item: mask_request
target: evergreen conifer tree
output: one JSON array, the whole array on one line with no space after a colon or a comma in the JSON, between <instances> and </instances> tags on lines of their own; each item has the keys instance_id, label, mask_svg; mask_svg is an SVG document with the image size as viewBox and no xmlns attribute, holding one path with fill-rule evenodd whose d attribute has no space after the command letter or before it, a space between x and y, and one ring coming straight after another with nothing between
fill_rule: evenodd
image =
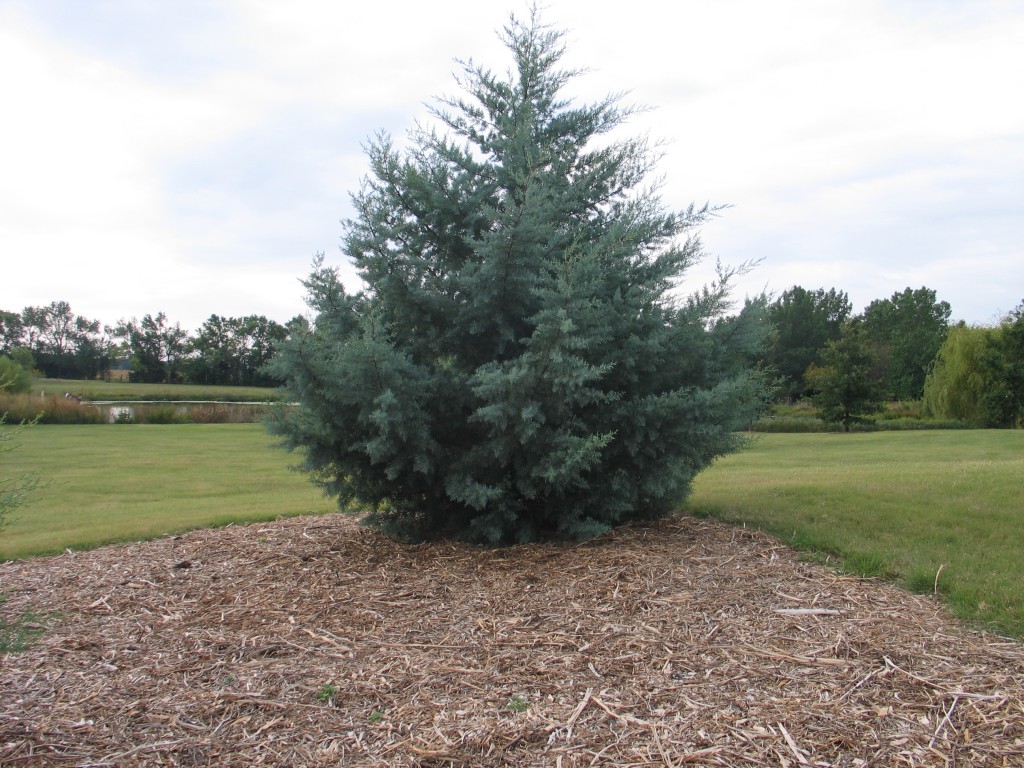
<instances>
[{"instance_id":1,"label":"evergreen conifer tree","mask_svg":"<svg viewBox=\"0 0 1024 768\"><path fill-rule=\"evenodd\" d=\"M694 230L715 211L706 207L667 213L654 190L643 186L657 158L644 139L620 140L608 135L631 115L615 97L580 107L560 94L577 73L559 68L562 34L541 24L534 13L527 23L512 19L502 36L515 61L505 79L471 63L463 63L462 97L441 100L432 113L439 125L414 131L404 151L382 134L367 148L370 174L353 200L358 215L345 226L344 251L355 262L367 287L348 294L321 254L305 284L315 319L307 332L293 333L273 364L300 406L280 412L271 427L289 448L303 448L305 470L346 508L353 502L370 510L367 523L406 540L448 535L489 545L551 538L585 539L631 519L659 517L679 507L698 471L742 443L736 432L761 413L767 394L763 377L752 369L766 334L764 298L750 300L730 315L729 280L737 271L720 269L717 281L680 299L679 279L704 253Z\"/></svg>"}]
</instances>

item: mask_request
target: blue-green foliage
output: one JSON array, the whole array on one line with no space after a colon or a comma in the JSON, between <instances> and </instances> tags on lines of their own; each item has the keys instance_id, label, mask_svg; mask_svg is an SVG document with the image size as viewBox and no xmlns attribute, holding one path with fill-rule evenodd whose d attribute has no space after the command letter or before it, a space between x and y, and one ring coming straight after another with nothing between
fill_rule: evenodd
<instances>
[{"instance_id":1,"label":"blue-green foliage","mask_svg":"<svg viewBox=\"0 0 1024 768\"><path fill-rule=\"evenodd\" d=\"M765 337L764 298L747 301L740 312L729 316L728 273L685 299L678 292L679 277L703 254L694 230L714 212L706 207L666 213L654 191L640 188L655 161L644 140L612 140L607 135L631 114L613 99L578 108L558 94L574 74L558 70L562 38L533 19L526 25L513 20L504 33L516 65L508 80L470 64L464 65L464 98L444 99L434 113L440 128L416 130L403 152L382 135L368 148L370 175L353 199L358 215L346 224L345 248L368 286L354 296L345 292L334 270L318 257L306 285L316 322L304 332L293 331L274 364L300 407L281 410L272 426L289 447L305 449L305 470L347 509L354 503L371 509L366 522L405 539L450 535L491 545L548 537L585 539L631 519L658 517L678 507L697 472L740 444L734 432L760 415L767 397L762 377L750 367Z\"/></svg>"}]
</instances>

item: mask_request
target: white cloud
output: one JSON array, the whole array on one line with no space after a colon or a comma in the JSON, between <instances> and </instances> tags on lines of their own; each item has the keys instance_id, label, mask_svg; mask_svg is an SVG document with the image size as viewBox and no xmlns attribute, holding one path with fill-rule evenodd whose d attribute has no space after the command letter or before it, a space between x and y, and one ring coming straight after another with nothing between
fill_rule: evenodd
<instances>
[{"instance_id":1,"label":"white cloud","mask_svg":"<svg viewBox=\"0 0 1024 768\"><path fill-rule=\"evenodd\" d=\"M339 219L351 214L347 199L366 169L360 145L379 128L402 136L436 96L454 93L455 58L470 58L504 72L509 60L494 32L507 21L507 10L477 2L341 4L312 0L86 4L61 0L0 0L0 68L17 76L0 79L0 259L0 309L65 299L80 313L107 321L160 310L190 326L216 314L268 314L282 321L302 310L300 280L317 250L338 263ZM851 0L836 2L727 0L697 5L637 0L610 13L580 0L554 0L543 18L567 32L567 65L590 68L572 87L586 101L629 89L625 102L653 105L626 129L666 140L663 196L670 208L706 201L735 204L703 233L709 253L733 264L763 256L766 261L740 285L746 292L799 285L847 289L856 305L919 284L936 288L958 315L978 320L1017 304L1024 274L1024 48L1024 11L1006 3L930 3Z\"/></svg>"}]
</instances>

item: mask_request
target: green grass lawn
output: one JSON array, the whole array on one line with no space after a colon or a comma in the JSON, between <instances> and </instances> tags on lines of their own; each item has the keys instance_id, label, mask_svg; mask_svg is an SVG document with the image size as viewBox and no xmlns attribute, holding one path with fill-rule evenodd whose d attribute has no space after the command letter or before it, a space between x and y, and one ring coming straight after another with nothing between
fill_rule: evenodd
<instances>
[{"instance_id":1,"label":"green grass lawn","mask_svg":"<svg viewBox=\"0 0 1024 768\"><path fill-rule=\"evenodd\" d=\"M49 395L64 396L66 392L86 400L120 401L143 400L218 400L236 402L275 401L280 398L280 390L272 388L185 384L150 384L113 381L58 379L34 379L33 390L36 395L41 391Z\"/></svg>"},{"instance_id":2,"label":"green grass lawn","mask_svg":"<svg viewBox=\"0 0 1024 768\"><path fill-rule=\"evenodd\" d=\"M9 526L0 533L0 558L7 559L119 541L137 540L194 528L235 522L273 519L279 516L327 512L336 507L301 474L287 468L299 458L278 449L260 424L193 424L185 425L39 425L23 431L16 441L17 448L0 455L0 476L12 477L35 470L48 485L32 493L32 503L18 510Z\"/></svg>"},{"instance_id":3,"label":"green grass lawn","mask_svg":"<svg viewBox=\"0 0 1024 768\"><path fill-rule=\"evenodd\" d=\"M1008 634L1024 637L1024 431L961 430L851 434L757 434L750 449L721 460L698 478L687 507L692 513L762 528L821 559L861 575L884 576L916 591L931 592L936 584L958 614ZM34 469L49 483L0 535L0 559L158 536L195 527L332 511L335 506L302 476L286 468L297 458L277 449L259 424L186 425L39 425L22 432L17 449L2 455L2 476L9 477Z\"/></svg>"},{"instance_id":4,"label":"green grass lawn","mask_svg":"<svg viewBox=\"0 0 1024 768\"><path fill-rule=\"evenodd\" d=\"M1024 636L1024 431L960 430L853 434L786 434L756 435L752 448L719 461L698 478L687 508L695 514L760 528L803 550L857 574L889 578L914 591L933 592L938 574L938 588L960 616L1019 637Z\"/></svg>"}]
</instances>

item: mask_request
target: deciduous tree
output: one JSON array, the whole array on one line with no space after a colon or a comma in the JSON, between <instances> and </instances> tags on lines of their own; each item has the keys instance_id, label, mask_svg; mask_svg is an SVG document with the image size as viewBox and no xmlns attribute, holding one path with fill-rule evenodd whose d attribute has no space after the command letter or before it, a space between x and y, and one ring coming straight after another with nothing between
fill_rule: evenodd
<instances>
[{"instance_id":1,"label":"deciduous tree","mask_svg":"<svg viewBox=\"0 0 1024 768\"><path fill-rule=\"evenodd\" d=\"M24 346L34 357L35 363L44 375L57 378L93 378L102 368L104 361L98 321L89 320L74 313L69 303L65 301L55 301L46 306L25 308L20 316L21 336Z\"/></svg>"},{"instance_id":2,"label":"deciduous tree","mask_svg":"<svg viewBox=\"0 0 1024 768\"><path fill-rule=\"evenodd\" d=\"M979 426L985 425L987 420L984 398L990 383L986 368L986 359L991 337L996 331L992 328L969 326L961 324L951 328L928 373L924 388L924 404L929 414L943 418L963 420Z\"/></svg>"},{"instance_id":3,"label":"deciduous tree","mask_svg":"<svg viewBox=\"0 0 1024 768\"><path fill-rule=\"evenodd\" d=\"M982 399L987 421L991 426L1006 427L1024 427L1024 300L1020 305L1008 314L1001 324L989 337L985 357L985 368L988 384Z\"/></svg>"},{"instance_id":4,"label":"deciduous tree","mask_svg":"<svg viewBox=\"0 0 1024 768\"><path fill-rule=\"evenodd\" d=\"M287 336L287 328L262 316L252 315L240 318L229 318L211 314L188 346L192 354L189 365L190 379L198 383L249 386L274 386L281 383L265 373L264 366L272 359L274 346Z\"/></svg>"},{"instance_id":5,"label":"deciduous tree","mask_svg":"<svg viewBox=\"0 0 1024 768\"><path fill-rule=\"evenodd\" d=\"M891 399L910 400L921 398L928 369L946 337L951 310L948 302L938 300L935 291L924 287L914 290L909 287L889 298L873 301L866 309L863 316L864 329L882 365L882 379L886 396Z\"/></svg>"},{"instance_id":6,"label":"deciduous tree","mask_svg":"<svg viewBox=\"0 0 1024 768\"><path fill-rule=\"evenodd\" d=\"M842 424L844 431L850 431L853 425L863 420L864 416L878 411L884 403L883 392L871 374L876 362L859 323L847 323L839 340L829 341L821 355L821 365L811 365L806 375L807 381L814 393L812 398L819 411L821 419L827 422Z\"/></svg>"},{"instance_id":7,"label":"deciduous tree","mask_svg":"<svg viewBox=\"0 0 1024 768\"><path fill-rule=\"evenodd\" d=\"M0 311L0 354L10 354L12 350L21 346L24 331L24 327L20 313L5 311Z\"/></svg>"},{"instance_id":8,"label":"deciduous tree","mask_svg":"<svg viewBox=\"0 0 1024 768\"><path fill-rule=\"evenodd\" d=\"M124 340L130 350L133 380L151 383L169 383L177 380L179 363L186 352L187 332L181 328L179 323L170 324L165 314L161 311L155 317L147 313L140 322L134 318L127 321L122 320L114 330L114 335Z\"/></svg>"},{"instance_id":9,"label":"deciduous tree","mask_svg":"<svg viewBox=\"0 0 1024 768\"><path fill-rule=\"evenodd\" d=\"M840 338L843 325L851 316L852 306L845 292L838 291L834 288L810 290L795 285L784 292L768 306L768 315L773 331L765 362L778 374L780 381L778 393L780 397L794 399L808 393L804 374L817 359L827 342Z\"/></svg>"}]
</instances>

